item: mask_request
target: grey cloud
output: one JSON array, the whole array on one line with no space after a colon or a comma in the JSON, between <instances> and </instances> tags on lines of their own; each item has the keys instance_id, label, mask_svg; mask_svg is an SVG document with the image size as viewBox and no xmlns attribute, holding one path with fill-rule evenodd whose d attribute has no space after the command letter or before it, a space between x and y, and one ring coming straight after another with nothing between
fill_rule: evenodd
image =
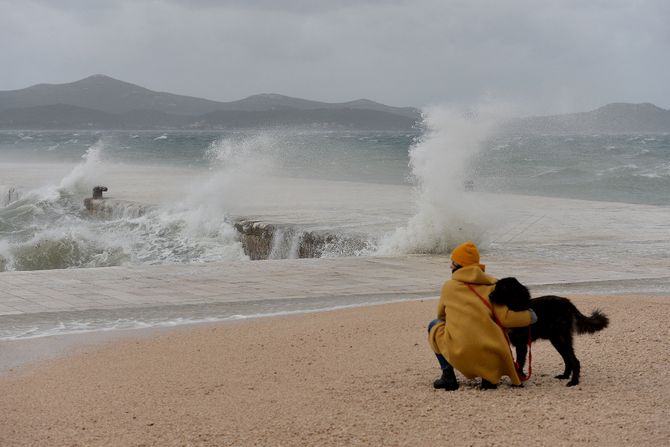
<instances>
[{"instance_id":1,"label":"grey cloud","mask_svg":"<svg viewBox=\"0 0 670 447\"><path fill-rule=\"evenodd\" d=\"M103 73L151 88L227 101L262 92L273 92L328 101L342 101L364 97L395 105L420 105L444 102L472 103L482 98L494 98L523 104L530 109L549 112L583 110L614 101L651 102L670 108L670 93L667 88L669 37L667 19L670 15L669 3L662 1L492 1L321 1L291 0L283 2L267 0L229 1L58 1L0 2L0 44L6 68L0 71L0 89L20 88L37 82L67 82L95 73Z\"/></svg>"}]
</instances>

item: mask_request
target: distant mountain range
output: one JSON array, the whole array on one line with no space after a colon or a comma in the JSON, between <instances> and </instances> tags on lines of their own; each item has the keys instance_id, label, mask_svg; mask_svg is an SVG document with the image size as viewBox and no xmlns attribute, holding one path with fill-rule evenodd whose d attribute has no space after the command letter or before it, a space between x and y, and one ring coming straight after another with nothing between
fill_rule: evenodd
<instances>
[{"instance_id":1,"label":"distant mountain range","mask_svg":"<svg viewBox=\"0 0 670 447\"><path fill-rule=\"evenodd\" d=\"M0 128L13 129L219 129L283 126L385 130L410 130L420 121L420 110L410 107L392 107L364 99L341 103L326 103L273 94L261 94L230 102L222 102L156 91L101 75L95 75L75 82L64 84L40 84L23 89L10 91L0 91ZM533 133L647 133L670 132L670 111L648 103L642 104L613 103L592 111L560 115L514 119L505 123L502 129L504 133L524 134Z\"/></svg>"},{"instance_id":2,"label":"distant mountain range","mask_svg":"<svg viewBox=\"0 0 670 447\"><path fill-rule=\"evenodd\" d=\"M504 133L526 134L530 133L557 134L567 134L604 133L608 134L625 133L661 133L670 132L670 110L666 110L649 103L636 104L624 103L612 103L599 108L593 111L560 115L533 117L511 120L503 126Z\"/></svg>"},{"instance_id":3,"label":"distant mountain range","mask_svg":"<svg viewBox=\"0 0 670 447\"><path fill-rule=\"evenodd\" d=\"M411 129L420 118L420 110L409 107L392 107L364 99L342 103L329 103L306 100L275 94L262 94L231 102L219 102L198 98L154 91L102 75L95 75L72 83L62 84L41 84L18 90L0 92L0 128L78 129L83 128L114 129L195 128L237 128L267 126L298 126L339 127L369 129Z\"/></svg>"}]
</instances>

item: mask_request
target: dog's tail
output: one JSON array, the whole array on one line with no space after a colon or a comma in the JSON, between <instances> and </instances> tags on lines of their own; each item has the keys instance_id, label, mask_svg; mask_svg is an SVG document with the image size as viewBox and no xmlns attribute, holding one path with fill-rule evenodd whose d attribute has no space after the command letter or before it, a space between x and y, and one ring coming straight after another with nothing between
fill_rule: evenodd
<instances>
[{"instance_id":1,"label":"dog's tail","mask_svg":"<svg viewBox=\"0 0 670 447\"><path fill-rule=\"evenodd\" d=\"M601 310L597 309L592 312L591 316L588 317L584 315L575 308L576 312L575 324L577 332L581 334L584 333L593 333L601 330L607 327L609 323L609 319Z\"/></svg>"}]
</instances>

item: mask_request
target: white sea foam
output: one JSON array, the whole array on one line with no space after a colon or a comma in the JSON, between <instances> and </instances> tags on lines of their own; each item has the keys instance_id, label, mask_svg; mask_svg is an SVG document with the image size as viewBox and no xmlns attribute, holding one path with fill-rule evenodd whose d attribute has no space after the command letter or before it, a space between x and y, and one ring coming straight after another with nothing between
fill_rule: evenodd
<instances>
[{"instance_id":1,"label":"white sea foam","mask_svg":"<svg viewBox=\"0 0 670 447\"><path fill-rule=\"evenodd\" d=\"M476 115L445 107L435 107L424 111L424 122L428 131L410 150L410 166L416 182L415 216L380 243L379 254L428 253L445 253L457 243L467 240L483 242L486 231L486 212L464 192L464 181L476 181L476 173L469 170L469 161L476 155L496 124L495 108L483 107Z\"/></svg>"},{"instance_id":2,"label":"white sea foam","mask_svg":"<svg viewBox=\"0 0 670 447\"><path fill-rule=\"evenodd\" d=\"M68 175L60 181L59 189L74 193L82 193L89 192L90 185L95 185L99 178L103 176L105 172L105 166L102 161L102 155L105 144L105 140L101 139L93 145L91 145L83 156L84 162L76 165Z\"/></svg>"},{"instance_id":3,"label":"white sea foam","mask_svg":"<svg viewBox=\"0 0 670 447\"><path fill-rule=\"evenodd\" d=\"M46 184L23 194L23 201L12 208L4 208L0 216L25 235L13 240L2 239L0 270L15 270L107 266L128 263L175 263L246 259L237 233L230 223L226 198L236 197L244 188L244 180L249 179L240 170L224 168L207 173L211 177L206 181L192 173L189 181L193 183L193 192L182 196L181 200L170 200L152 208L133 202L109 201L110 210L103 218L89 219L83 211L83 197L89 196L92 186L111 182L112 187L123 184L126 173L123 168L114 167L104 160L105 141L101 139L87 150L81 162L70 169L57 184ZM134 188L158 191L168 184L170 176L162 176L160 168L153 178L143 168L137 180L143 186ZM146 182L153 182L149 188ZM239 174L236 178L231 172ZM175 181L185 180L179 177Z\"/></svg>"},{"instance_id":4,"label":"white sea foam","mask_svg":"<svg viewBox=\"0 0 670 447\"><path fill-rule=\"evenodd\" d=\"M597 175L602 175L603 172L610 173L621 171L628 171L635 170L639 169L639 166L635 164L631 163L629 164L621 165L608 168L604 171L598 172Z\"/></svg>"},{"instance_id":5,"label":"white sea foam","mask_svg":"<svg viewBox=\"0 0 670 447\"><path fill-rule=\"evenodd\" d=\"M204 180L192 185L190 194L186 199L186 203L197 206L214 207L224 211L246 202L253 196L271 188L269 176L277 166L275 148L275 141L269 134L262 133L249 137L220 138L209 145L207 156L210 161L210 173Z\"/></svg>"}]
</instances>

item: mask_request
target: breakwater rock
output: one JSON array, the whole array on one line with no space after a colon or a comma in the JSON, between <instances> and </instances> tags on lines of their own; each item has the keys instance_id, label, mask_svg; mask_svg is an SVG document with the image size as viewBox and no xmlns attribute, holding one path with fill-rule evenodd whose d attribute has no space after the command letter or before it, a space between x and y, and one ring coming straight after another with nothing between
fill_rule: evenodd
<instances>
[{"instance_id":1,"label":"breakwater rock","mask_svg":"<svg viewBox=\"0 0 670 447\"><path fill-rule=\"evenodd\" d=\"M364 235L336 234L326 231L321 231L301 229L300 225L274 224L250 220L240 220L233 224L239 235L245 252L252 260L269 259L304 258L315 258L327 256L349 256L358 255L372 249L371 243Z\"/></svg>"},{"instance_id":2,"label":"breakwater rock","mask_svg":"<svg viewBox=\"0 0 670 447\"><path fill-rule=\"evenodd\" d=\"M153 207L141 203L125 200L119 200L111 198L103 198L99 199L91 198L86 198L84 201L84 206L87 211L92 217L112 219L127 217L138 217L144 214Z\"/></svg>"}]
</instances>

